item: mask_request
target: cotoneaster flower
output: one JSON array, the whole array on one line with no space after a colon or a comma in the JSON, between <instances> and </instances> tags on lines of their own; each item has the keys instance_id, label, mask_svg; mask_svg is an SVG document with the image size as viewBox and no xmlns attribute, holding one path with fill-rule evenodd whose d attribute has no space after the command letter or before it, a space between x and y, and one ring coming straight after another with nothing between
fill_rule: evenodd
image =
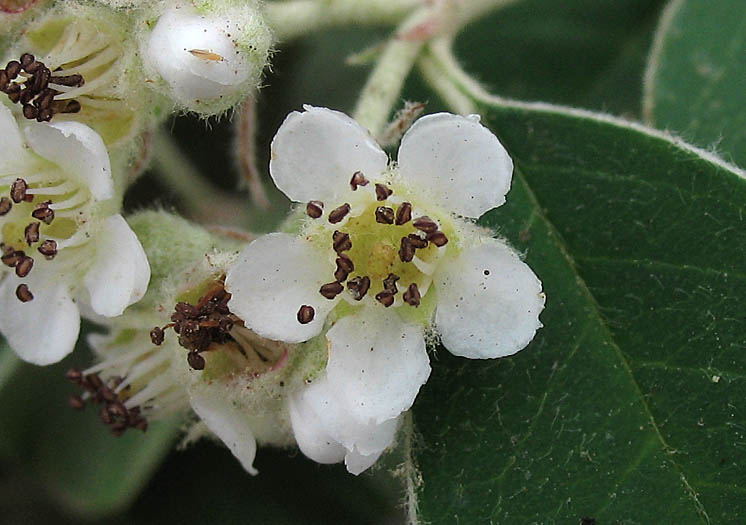
<instances>
[{"instance_id":1,"label":"cotoneaster flower","mask_svg":"<svg viewBox=\"0 0 746 525\"><path fill-rule=\"evenodd\" d=\"M303 112L290 113L272 142L270 172L275 184L292 200L306 205L299 234L275 233L261 237L247 246L227 274L225 286L232 295L229 307L262 337L293 343L305 341L326 332L329 359L320 385L312 385L292 399L290 407L293 428L302 451L322 463L345 459L353 472L372 462L391 441L382 430L410 407L431 372L425 343L427 330L437 331L444 346L455 355L472 358L496 358L510 355L524 348L535 335L545 300L539 279L508 245L487 235L463 218L475 218L504 203L511 182L512 161L496 137L473 116L465 117L442 113L420 118L403 137L395 164L360 125L340 112L307 106ZM359 447L367 434L381 437L377 447ZM352 421L366 430L349 437ZM367 457L365 462L354 456L355 452Z\"/></svg>"},{"instance_id":2,"label":"cotoneaster flower","mask_svg":"<svg viewBox=\"0 0 746 525\"><path fill-rule=\"evenodd\" d=\"M80 310L105 317L116 317L145 294L150 275L149 264L138 239L119 213L107 150L100 136L90 128L77 122L42 123L26 122L21 129L9 110L0 104L0 135L3 139L0 161L0 232L3 265L0 269L0 331L17 354L24 360L41 365L58 361L73 350L79 332Z\"/></svg>"}]
</instances>

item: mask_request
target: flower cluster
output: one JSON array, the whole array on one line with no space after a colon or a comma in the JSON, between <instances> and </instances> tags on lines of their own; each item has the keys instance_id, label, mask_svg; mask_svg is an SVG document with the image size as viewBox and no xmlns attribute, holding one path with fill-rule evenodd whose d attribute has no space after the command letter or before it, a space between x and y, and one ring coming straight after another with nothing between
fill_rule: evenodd
<instances>
[{"instance_id":1,"label":"flower cluster","mask_svg":"<svg viewBox=\"0 0 746 525\"><path fill-rule=\"evenodd\" d=\"M146 161L133 161L139 138L151 134L170 111L190 110L205 115L218 114L241 103L257 86L270 51L271 37L255 1L91 2L72 0L68 2L43 2L27 14L27 28L17 32L0 73L0 249L0 332L22 359L41 365L58 361L73 350L79 335L81 314L109 329L88 339L100 360L86 370L70 370L68 377L81 391L69 400L75 409L97 404L100 419L118 436L130 429L145 431L150 421L172 413L193 414L191 435L206 433L221 439L251 474L257 445L296 446L319 464L343 462L353 475L367 470L393 445L404 415L431 373L429 353L440 343L454 355L480 359L506 357L524 348L535 336L545 300L540 280L507 244L474 223L480 216L505 202L514 165L497 138L474 117L440 113L419 118L404 134L394 162L361 125L340 112L308 106L289 115L272 141L269 172L277 187L297 205L282 230L255 238L243 233L208 230L165 212L150 211L123 218L121 211L126 185Z\"/></svg>"}]
</instances>

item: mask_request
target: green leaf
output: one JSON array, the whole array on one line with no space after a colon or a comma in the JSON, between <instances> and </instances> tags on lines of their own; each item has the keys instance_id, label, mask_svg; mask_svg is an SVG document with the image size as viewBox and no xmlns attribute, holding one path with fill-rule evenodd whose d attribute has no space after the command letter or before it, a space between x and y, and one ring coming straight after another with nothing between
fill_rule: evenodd
<instances>
[{"instance_id":1,"label":"green leaf","mask_svg":"<svg viewBox=\"0 0 746 525\"><path fill-rule=\"evenodd\" d=\"M690 141L708 148L714 148L726 158L742 166L746 166L746 12L743 0L721 0L717 2L674 0L667 7L662 17L648 65L646 76L644 113L647 121L656 127L674 130Z\"/></svg>"},{"instance_id":2,"label":"green leaf","mask_svg":"<svg viewBox=\"0 0 746 525\"><path fill-rule=\"evenodd\" d=\"M475 72L479 79L493 92L516 98L553 102L634 115L640 114L641 87L640 83L661 0L522 0L492 13L469 26L456 39L456 52L467 70Z\"/></svg>"},{"instance_id":3,"label":"green leaf","mask_svg":"<svg viewBox=\"0 0 746 525\"><path fill-rule=\"evenodd\" d=\"M10 467L31 477L44 487L55 501L73 515L91 518L112 513L124 508L135 498L173 445L180 425L180 420L169 420L151 424L147 432L128 431L122 438L115 438L98 419L97 411L91 408L79 413L69 407L67 398L77 390L65 377L66 370L72 366L85 368L93 361L84 342L86 329L73 355L56 365L41 368L23 362L4 384L0 380L0 454ZM2 351L0 359L5 360L6 350Z\"/></svg>"},{"instance_id":4,"label":"green leaf","mask_svg":"<svg viewBox=\"0 0 746 525\"><path fill-rule=\"evenodd\" d=\"M479 105L484 121L496 132L515 160L516 172L507 203L482 220L508 238L544 282L548 305L541 318L545 326L528 348L508 359L470 362L439 350L431 377L413 408L419 440L412 454L422 480L416 493L420 520L435 523L578 523L581 518L595 518L598 523L742 523L746 518L746 334L743 262L746 258L746 184L744 173L658 132L607 117L540 104L524 104L484 98Z\"/></svg>"}]
</instances>

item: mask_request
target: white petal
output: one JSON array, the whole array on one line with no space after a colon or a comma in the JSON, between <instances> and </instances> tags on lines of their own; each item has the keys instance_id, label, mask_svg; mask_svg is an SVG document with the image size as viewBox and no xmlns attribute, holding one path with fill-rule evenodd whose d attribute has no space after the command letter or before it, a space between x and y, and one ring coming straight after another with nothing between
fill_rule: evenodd
<instances>
[{"instance_id":1,"label":"white petal","mask_svg":"<svg viewBox=\"0 0 746 525\"><path fill-rule=\"evenodd\" d=\"M345 114L327 109L306 106L304 112L293 112L288 115L272 141L271 148L270 173L277 187L293 201L304 202L311 200L326 201L350 191L349 181L356 171L361 171L369 178L377 176L387 168L388 158L365 129Z\"/></svg>"},{"instance_id":2,"label":"white petal","mask_svg":"<svg viewBox=\"0 0 746 525\"><path fill-rule=\"evenodd\" d=\"M248 79L252 71L251 65L244 53L238 49L235 40L243 31L237 24L219 17L201 15L183 6L165 11L159 19L149 38L145 52L145 59L170 86L176 99L185 104L213 100L234 90Z\"/></svg>"},{"instance_id":3,"label":"white petal","mask_svg":"<svg viewBox=\"0 0 746 525\"><path fill-rule=\"evenodd\" d=\"M8 161L8 157L14 157L22 155L23 151L23 139L15 119L11 111L4 104L0 103L0 137L2 137L2 149L3 153L0 159L0 167Z\"/></svg>"},{"instance_id":4,"label":"white petal","mask_svg":"<svg viewBox=\"0 0 746 525\"><path fill-rule=\"evenodd\" d=\"M347 452L343 445L330 436L325 430L321 421L302 396L296 395L290 397L288 404L290 418L295 438L301 451L309 458L319 463L330 464L339 462L344 459Z\"/></svg>"},{"instance_id":5,"label":"white petal","mask_svg":"<svg viewBox=\"0 0 746 525\"><path fill-rule=\"evenodd\" d=\"M293 343L305 341L319 334L323 327L325 317L338 301L325 299L319 292L321 285L333 280L334 265L322 256L304 239L284 233L273 233L258 238L246 247L227 273L225 287L232 295L229 305L232 312L239 316L250 329L265 338ZM312 306L316 314L310 323L302 324L297 319L298 310L304 305Z\"/></svg>"},{"instance_id":6,"label":"white petal","mask_svg":"<svg viewBox=\"0 0 746 525\"><path fill-rule=\"evenodd\" d=\"M93 264L84 277L84 283L89 292L92 309L98 314L108 317L114 317L122 314L126 307L140 300L145 295L150 277L150 266L141 244L135 234L121 215L117 214L107 218L102 228L95 237L96 257Z\"/></svg>"},{"instance_id":7,"label":"white petal","mask_svg":"<svg viewBox=\"0 0 746 525\"><path fill-rule=\"evenodd\" d=\"M513 164L507 152L494 134L479 123L476 117L465 117L444 113L439 113L419 118L403 137L398 155L398 163L403 177L428 192L435 201L455 214L476 218L491 209L503 204L511 183Z\"/></svg>"},{"instance_id":8,"label":"white petal","mask_svg":"<svg viewBox=\"0 0 746 525\"><path fill-rule=\"evenodd\" d=\"M344 459L347 470L354 475L358 475L372 466L382 454L382 452L375 453L368 455L360 454L356 448L351 451L347 452Z\"/></svg>"},{"instance_id":9,"label":"white petal","mask_svg":"<svg viewBox=\"0 0 746 525\"><path fill-rule=\"evenodd\" d=\"M471 358L495 358L513 354L524 348L533 338L536 332L542 325L539 319L545 300L540 281L529 267L506 245L495 240L464 252L456 259L445 264L435 277L438 299L435 321L441 335L443 345L453 354Z\"/></svg>"},{"instance_id":10,"label":"white petal","mask_svg":"<svg viewBox=\"0 0 746 525\"><path fill-rule=\"evenodd\" d=\"M67 284L63 284L44 286L43 282L36 286L28 285L34 297L33 301L22 303L15 296L15 290L20 281L13 276L6 276L0 287L0 330L13 350L25 361L39 365L46 365L57 362L73 351L78 337L80 326L80 318L77 306L72 299Z\"/></svg>"},{"instance_id":11,"label":"white petal","mask_svg":"<svg viewBox=\"0 0 746 525\"><path fill-rule=\"evenodd\" d=\"M379 423L397 416L411 407L420 388L427 380L431 370L421 327L403 324L396 312L371 307L337 322L327 333L330 345L327 373L330 389L336 397L345 401L349 411L362 421Z\"/></svg>"},{"instance_id":12,"label":"white petal","mask_svg":"<svg viewBox=\"0 0 746 525\"><path fill-rule=\"evenodd\" d=\"M300 399L311 412L315 414L324 432L340 443L349 451L355 448L363 455L368 455L381 452L387 448L393 441L398 424L398 419L391 419L380 424L370 423L363 423L348 410L346 404L331 390L326 374L316 380L301 392Z\"/></svg>"},{"instance_id":13,"label":"white petal","mask_svg":"<svg viewBox=\"0 0 746 525\"><path fill-rule=\"evenodd\" d=\"M29 145L37 154L61 167L69 177L76 179L90 190L92 197L99 201L114 197L114 188L110 163L106 147L100 136L91 128L81 123L71 121L48 124L44 123L30 123L25 129L25 134Z\"/></svg>"},{"instance_id":14,"label":"white petal","mask_svg":"<svg viewBox=\"0 0 746 525\"><path fill-rule=\"evenodd\" d=\"M256 453L256 441L249 426L248 419L229 399L220 395L223 391L219 389L215 392L202 391L190 393L190 401L192 408L212 432L220 438L238 460L246 471L253 475L259 474L253 466Z\"/></svg>"}]
</instances>

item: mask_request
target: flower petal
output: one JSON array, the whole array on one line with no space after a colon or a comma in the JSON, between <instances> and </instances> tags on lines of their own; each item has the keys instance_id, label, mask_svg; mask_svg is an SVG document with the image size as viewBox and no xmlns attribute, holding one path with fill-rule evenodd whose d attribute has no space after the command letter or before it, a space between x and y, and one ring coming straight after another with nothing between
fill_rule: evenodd
<instances>
[{"instance_id":1,"label":"flower petal","mask_svg":"<svg viewBox=\"0 0 746 525\"><path fill-rule=\"evenodd\" d=\"M141 243L122 216L117 214L107 218L101 230L97 234L95 240L97 253L93 264L84 276L84 283L89 292L92 309L98 314L108 317L114 317L122 314L126 307L140 300L145 295L150 277L150 267Z\"/></svg>"},{"instance_id":2,"label":"flower petal","mask_svg":"<svg viewBox=\"0 0 746 525\"><path fill-rule=\"evenodd\" d=\"M248 327L262 337L293 343L305 341L319 334L323 327L325 317L338 300L328 300L318 292L321 285L332 280L334 265L323 257L304 239L284 233L273 233L258 238L247 246L227 273L225 287L232 295L229 305L230 310L240 317ZM311 306L315 312L313 320L306 324L301 324L296 317L302 305Z\"/></svg>"},{"instance_id":3,"label":"flower petal","mask_svg":"<svg viewBox=\"0 0 746 525\"><path fill-rule=\"evenodd\" d=\"M545 300L540 281L529 267L523 263L512 249L497 240L492 239L487 243L465 251L454 260L444 264L435 277L438 299L435 321L440 332L443 345L453 354L471 358L495 358L513 354L524 348L533 338L536 332L542 325L539 319Z\"/></svg>"},{"instance_id":4,"label":"flower petal","mask_svg":"<svg viewBox=\"0 0 746 525\"><path fill-rule=\"evenodd\" d=\"M229 93L249 78L252 70L246 56L240 52L231 34L240 35L244 29L230 20L215 16L205 16L185 7L167 9L160 17L148 40L145 57L169 85L177 99L184 104L212 100Z\"/></svg>"},{"instance_id":5,"label":"flower petal","mask_svg":"<svg viewBox=\"0 0 746 525\"><path fill-rule=\"evenodd\" d=\"M53 123L31 123L24 129L28 144L37 154L61 167L69 177L78 179L80 183L89 189L93 198L99 201L114 197L114 186L109 158L106 147L101 137L91 128L79 122L70 121Z\"/></svg>"},{"instance_id":6,"label":"flower petal","mask_svg":"<svg viewBox=\"0 0 746 525\"><path fill-rule=\"evenodd\" d=\"M343 445L330 436L325 430L321 421L302 396L296 395L290 397L288 404L291 423L295 438L302 453L311 459L319 463L326 464L338 463L344 459L347 452Z\"/></svg>"},{"instance_id":7,"label":"flower petal","mask_svg":"<svg viewBox=\"0 0 746 525\"><path fill-rule=\"evenodd\" d=\"M368 455L364 455L358 452L356 448L346 453L345 458L345 464L348 471L349 472L354 475L358 475L372 466L384 452L379 452Z\"/></svg>"},{"instance_id":8,"label":"flower petal","mask_svg":"<svg viewBox=\"0 0 746 525\"><path fill-rule=\"evenodd\" d=\"M396 312L371 307L340 320L326 333L330 343L329 358L326 370L331 391L336 398L344 400L349 411L361 421L379 423L395 417L411 407L420 388L428 379L431 370L421 328L403 323Z\"/></svg>"},{"instance_id":9,"label":"flower petal","mask_svg":"<svg viewBox=\"0 0 746 525\"><path fill-rule=\"evenodd\" d=\"M0 287L0 330L13 350L25 361L39 365L48 365L59 361L73 351L79 334L80 322L78 307L72 299L67 283L53 285L40 282L35 286L29 285L34 297L32 301L22 303L16 298L15 290L20 281L13 276L6 276Z\"/></svg>"},{"instance_id":10,"label":"flower petal","mask_svg":"<svg viewBox=\"0 0 746 525\"><path fill-rule=\"evenodd\" d=\"M280 127L271 144L270 173L277 187L293 201L302 202L313 200L325 201L350 190L349 180L356 171L361 171L368 177L377 176L387 168L388 158L365 129L345 114L327 109L305 106L305 112L291 112Z\"/></svg>"},{"instance_id":11,"label":"flower petal","mask_svg":"<svg viewBox=\"0 0 746 525\"><path fill-rule=\"evenodd\" d=\"M246 471L253 475L259 474L253 466L257 448L256 441L249 425L248 419L244 413L233 405L229 399L220 395L221 391L219 388L215 393L204 390L190 393L190 401L192 408L212 432L220 438L238 460Z\"/></svg>"},{"instance_id":12,"label":"flower petal","mask_svg":"<svg viewBox=\"0 0 746 525\"><path fill-rule=\"evenodd\" d=\"M0 160L0 167L8 162L23 154L23 140L17 123L10 109L0 103L0 134L3 143L2 148L3 154Z\"/></svg>"},{"instance_id":13,"label":"flower petal","mask_svg":"<svg viewBox=\"0 0 746 525\"><path fill-rule=\"evenodd\" d=\"M505 202L505 196L510 189L513 167L513 163L504 147L490 130L480 124L477 116L465 117L444 113L439 113L419 118L402 138L398 156L398 162L402 175L428 193L439 204L456 214L475 218Z\"/></svg>"},{"instance_id":14,"label":"flower petal","mask_svg":"<svg viewBox=\"0 0 746 525\"><path fill-rule=\"evenodd\" d=\"M348 410L346 405L330 387L328 379L326 375L319 377L301 392L300 397L301 401L308 411L314 414L324 432L341 444L350 452L355 447L363 456L381 452L387 448L393 441L398 425L398 419L391 419L380 424L370 423L363 423Z\"/></svg>"}]
</instances>

